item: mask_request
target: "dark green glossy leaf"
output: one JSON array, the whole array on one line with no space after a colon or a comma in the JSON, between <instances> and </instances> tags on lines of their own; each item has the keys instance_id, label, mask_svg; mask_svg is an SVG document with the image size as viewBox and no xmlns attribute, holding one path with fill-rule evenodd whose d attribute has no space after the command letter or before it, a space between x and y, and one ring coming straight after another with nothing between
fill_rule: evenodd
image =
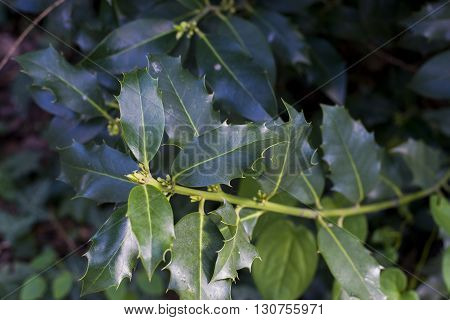
<instances>
[{"instance_id":1,"label":"dark green glossy leaf","mask_svg":"<svg viewBox=\"0 0 450 320\"><path fill-rule=\"evenodd\" d=\"M381 165L379 148L375 142L373 134L369 134L365 129L360 122L352 120L347 111L344 107L333 107L322 105L323 114L322 135L323 143L322 148L324 152L324 159L330 167L331 173L330 177L333 182L333 190L342 194L352 202L357 203L362 201L366 195L370 192L377 182Z\"/></svg>"},{"instance_id":2,"label":"dark green glossy leaf","mask_svg":"<svg viewBox=\"0 0 450 320\"><path fill-rule=\"evenodd\" d=\"M163 137L165 123L164 110L161 98L157 91L158 81L150 76L147 69L141 69L125 74L121 84L122 88L120 94L117 98L119 103L121 116L120 121L124 140L138 161L147 167L150 161L158 151Z\"/></svg>"},{"instance_id":3,"label":"dark green glossy leaf","mask_svg":"<svg viewBox=\"0 0 450 320\"><path fill-rule=\"evenodd\" d=\"M225 35L230 38L230 41L237 41L239 44L243 53L249 57L251 57L253 61L267 71L271 83L274 84L276 79L276 67L274 57L265 37L259 29L259 28L252 23L236 16L224 16L222 15L218 18L214 17L208 20L208 29L215 34Z\"/></svg>"},{"instance_id":4,"label":"dark green glossy leaf","mask_svg":"<svg viewBox=\"0 0 450 320\"><path fill-rule=\"evenodd\" d=\"M318 244L320 252L324 258L331 272L342 287L350 296L365 300L372 299L386 299L380 288L380 273L381 267L371 255L367 251L356 237L351 235L346 231L332 224L326 224L320 228L318 236Z\"/></svg>"},{"instance_id":5,"label":"dark green glossy leaf","mask_svg":"<svg viewBox=\"0 0 450 320\"><path fill-rule=\"evenodd\" d=\"M172 251L172 258L170 263L167 267L171 274L169 289L177 292L181 299L203 299L207 300L224 299L230 299L230 295L231 285L230 280L211 281L214 269L214 265L217 255L223 243L223 238L215 224L210 217L200 213L192 213L183 217L175 226L175 239Z\"/></svg>"},{"instance_id":6,"label":"dark green glossy leaf","mask_svg":"<svg viewBox=\"0 0 450 320\"><path fill-rule=\"evenodd\" d=\"M251 270L252 262L259 256L255 248L251 243L238 214L230 203L226 203L217 210L210 214L218 214L221 218L219 225L221 232L225 240L223 246L218 253L213 276L211 281L230 279L235 280L238 275L237 271L244 268Z\"/></svg>"},{"instance_id":7,"label":"dark green glossy leaf","mask_svg":"<svg viewBox=\"0 0 450 320\"><path fill-rule=\"evenodd\" d=\"M437 225L441 228L450 236L450 204L448 200L444 196L440 195L433 195L430 199L430 210L435 221Z\"/></svg>"},{"instance_id":8,"label":"dark green glossy leaf","mask_svg":"<svg viewBox=\"0 0 450 320\"><path fill-rule=\"evenodd\" d=\"M277 128L281 131L282 140L281 141L265 151L264 168L263 174L258 179L264 191L271 196L279 192L285 192L302 202L306 204L319 204L320 197L324 188L325 180L320 165L314 162L313 157L315 152L310 146L307 140L310 132L310 126L305 119L303 113L299 113L289 105L285 104L290 118L289 122Z\"/></svg>"},{"instance_id":9,"label":"dark green glossy leaf","mask_svg":"<svg viewBox=\"0 0 450 320\"><path fill-rule=\"evenodd\" d=\"M437 99L450 99L450 91L447 89L450 85L450 75L442 72L450 63L450 51L446 51L436 55L429 60L417 71L412 80L410 86L415 92L426 97Z\"/></svg>"},{"instance_id":10,"label":"dark green glossy leaf","mask_svg":"<svg viewBox=\"0 0 450 320\"><path fill-rule=\"evenodd\" d=\"M128 23L114 30L99 43L82 63L95 67L99 67L104 71L106 70L114 74L130 71L137 67L141 68L147 66L147 60L146 58L149 53L154 54L167 53L175 44L175 34L172 22L166 20L156 19L140 19Z\"/></svg>"},{"instance_id":11,"label":"dark green glossy leaf","mask_svg":"<svg viewBox=\"0 0 450 320\"><path fill-rule=\"evenodd\" d=\"M25 54L16 58L24 70L33 80L35 85L50 90L55 97L57 102L63 105L73 111L89 117L105 115L102 96L95 76L81 68L75 67L66 62L62 56L52 47L46 49Z\"/></svg>"},{"instance_id":12,"label":"dark green glossy leaf","mask_svg":"<svg viewBox=\"0 0 450 320\"><path fill-rule=\"evenodd\" d=\"M158 87L162 92L162 99L164 107L166 122L165 129L169 137L171 142L181 145L191 140L193 137L220 126L219 116L217 112L213 110L213 106L212 102L213 96L209 94L206 89L204 79L197 79L188 71L182 68L180 58L175 58L168 56L157 56L153 55L149 57L149 72L153 77L158 78Z\"/></svg>"},{"instance_id":13,"label":"dark green glossy leaf","mask_svg":"<svg viewBox=\"0 0 450 320\"><path fill-rule=\"evenodd\" d=\"M414 300L419 299L417 293L413 290L407 290L407 278L405 274L399 269L395 268L388 268L382 271L380 280L381 288L386 295L389 300Z\"/></svg>"},{"instance_id":14,"label":"dark green glossy leaf","mask_svg":"<svg viewBox=\"0 0 450 320\"><path fill-rule=\"evenodd\" d=\"M410 139L401 145L396 147L393 152L401 155L413 175L413 184L419 187L426 188L433 185L442 177L445 158L441 151L431 147L420 141Z\"/></svg>"},{"instance_id":15,"label":"dark green glossy leaf","mask_svg":"<svg viewBox=\"0 0 450 320\"><path fill-rule=\"evenodd\" d=\"M75 141L81 144L91 141L105 129L107 125L105 120L101 118L92 119L87 121L81 121L75 118L67 119L59 117L54 117L46 131L44 132L44 136L52 149L59 149L69 147Z\"/></svg>"},{"instance_id":16,"label":"dark green glossy leaf","mask_svg":"<svg viewBox=\"0 0 450 320\"><path fill-rule=\"evenodd\" d=\"M137 240L139 248L139 256L147 272L148 278L151 279L154 272L159 263L164 260L164 255L171 248L175 235L172 209L169 202L162 192L152 186L146 186L142 185L134 187L131 191L129 196L127 216L130 221L132 230Z\"/></svg>"},{"instance_id":17,"label":"dark green glossy leaf","mask_svg":"<svg viewBox=\"0 0 450 320\"><path fill-rule=\"evenodd\" d=\"M347 84L347 75L345 71L346 67L345 62L337 51L330 43L322 39L316 38L308 41L311 47L311 59L312 63L308 73L311 82L312 82L317 86L335 103L341 105L345 103Z\"/></svg>"},{"instance_id":18,"label":"dark green glossy leaf","mask_svg":"<svg viewBox=\"0 0 450 320\"><path fill-rule=\"evenodd\" d=\"M111 287L118 288L123 279L127 278L131 279L132 273L137 261L138 251L138 247L136 239L131 229L131 225L126 215L126 207L124 206L111 213L111 216L92 238L90 248L86 255L88 263L86 272L82 278L82 289L81 294L84 295L104 290Z\"/></svg>"},{"instance_id":19,"label":"dark green glossy leaf","mask_svg":"<svg viewBox=\"0 0 450 320\"><path fill-rule=\"evenodd\" d=\"M258 239L256 245L258 252L261 257L261 261L255 261L252 273L253 278L259 291L262 295L264 299L295 299L300 297L310 284L316 271L318 259L316 244L313 234L305 227L300 225L295 226L290 222L286 220L280 220L265 229Z\"/></svg>"},{"instance_id":20,"label":"dark green glossy leaf","mask_svg":"<svg viewBox=\"0 0 450 320\"><path fill-rule=\"evenodd\" d=\"M75 142L71 147L63 149L59 152L61 163L61 180L72 185L77 192L77 196L92 199L100 203L109 202L125 202L128 198L128 193L134 185L124 176L138 169L136 163L130 159L130 157L120 152L105 145L98 145L88 148Z\"/></svg>"},{"instance_id":21,"label":"dark green glossy leaf","mask_svg":"<svg viewBox=\"0 0 450 320\"><path fill-rule=\"evenodd\" d=\"M66 297L70 292L72 288L74 280L71 272L67 271L61 271L63 272L59 273L52 283L52 290L53 298L56 299L62 299Z\"/></svg>"},{"instance_id":22,"label":"dark green glossy leaf","mask_svg":"<svg viewBox=\"0 0 450 320\"><path fill-rule=\"evenodd\" d=\"M381 167L379 180L376 185L369 194L368 198L376 200L381 200L390 199L401 196L403 190L411 185L412 177L411 173L401 155L387 152L383 149L381 159Z\"/></svg>"},{"instance_id":23,"label":"dark green glossy leaf","mask_svg":"<svg viewBox=\"0 0 450 320\"><path fill-rule=\"evenodd\" d=\"M252 18L261 29L266 36L267 40L271 46L278 58L286 64L309 63L309 59L307 51L307 45L301 33L296 30L290 23L288 19L276 12L267 10L258 10L251 12L254 14Z\"/></svg>"},{"instance_id":24,"label":"dark green glossy leaf","mask_svg":"<svg viewBox=\"0 0 450 320\"><path fill-rule=\"evenodd\" d=\"M238 115L253 121L260 121L269 120L276 112L277 108L277 104L267 72L247 55L242 50L241 46L238 41L226 35L220 34L212 33L207 35L202 34L196 41L196 58L200 74L206 74L206 80L211 86L214 92L215 98L227 112Z\"/></svg>"},{"instance_id":25,"label":"dark green glossy leaf","mask_svg":"<svg viewBox=\"0 0 450 320\"><path fill-rule=\"evenodd\" d=\"M189 186L206 186L214 184L228 184L234 178L242 177L245 169L249 168L256 159L260 157L264 149L274 144L278 141L278 134L270 130L264 125L256 125L252 124L244 125L231 125L223 124L223 125L196 138L183 149L178 155L174 161L171 170L174 180L181 184Z\"/></svg>"}]
</instances>

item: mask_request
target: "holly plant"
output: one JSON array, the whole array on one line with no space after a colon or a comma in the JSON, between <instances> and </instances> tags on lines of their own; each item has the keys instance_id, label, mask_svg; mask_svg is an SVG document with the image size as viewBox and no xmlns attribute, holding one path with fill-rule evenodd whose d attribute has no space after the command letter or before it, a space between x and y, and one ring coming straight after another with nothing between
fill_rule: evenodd
<instances>
[{"instance_id":1,"label":"holly plant","mask_svg":"<svg viewBox=\"0 0 450 320\"><path fill-rule=\"evenodd\" d=\"M368 216L398 216L404 228L414 223L414 205L429 199L434 219L444 232L449 232L449 204L444 195L450 178L448 153L437 144L432 145L408 135L394 142L373 133L373 123L360 121L344 106L347 80L345 74L326 82L331 76L344 70L345 64L336 49L327 40L317 37L305 39L294 22L314 1L303 1L296 7L293 1L210 1L190 0L168 1L113 1L101 1L101 20L94 30L79 29L74 41L83 57L70 63L52 46L15 58L33 81L32 91L36 102L55 116L50 127L50 144L59 152L61 163L61 180L73 186L77 197L84 197L114 208L109 218L91 239L85 274L82 278L82 295L117 287L126 278L131 278L138 263L142 264L149 279L161 268L170 274L168 288L182 299L230 299L233 286L239 284L241 275L250 274L261 297L268 299L293 299L301 297L314 280L332 275L334 282L332 293L335 298L379 299L414 299L418 297L397 262L399 244L395 228L387 218L368 229ZM286 89L286 77L304 77L305 81L321 90L321 99L305 112ZM432 59L414 74L412 89L423 95L449 94L434 85ZM82 5L69 1L73 13Z\"/></svg>"}]
</instances>

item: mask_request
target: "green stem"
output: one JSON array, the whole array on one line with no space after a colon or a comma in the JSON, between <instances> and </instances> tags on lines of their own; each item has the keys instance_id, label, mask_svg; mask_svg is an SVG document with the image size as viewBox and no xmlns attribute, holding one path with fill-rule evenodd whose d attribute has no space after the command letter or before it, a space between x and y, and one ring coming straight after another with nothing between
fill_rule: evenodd
<instances>
[{"instance_id":1,"label":"green stem","mask_svg":"<svg viewBox=\"0 0 450 320\"><path fill-rule=\"evenodd\" d=\"M298 217L314 219L318 217L345 217L376 212L400 206L427 197L441 188L450 178L450 170L434 186L412 193L403 195L396 199L352 207L347 208L323 210L316 210L285 205L268 201L262 202L221 192L212 192L185 187L176 184L173 189L174 193L187 196L197 196L210 201L224 202L225 201L243 207L279 213ZM156 187L161 190L164 190L163 186L152 177L147 183Z\"/></svg>"}]
</instances>

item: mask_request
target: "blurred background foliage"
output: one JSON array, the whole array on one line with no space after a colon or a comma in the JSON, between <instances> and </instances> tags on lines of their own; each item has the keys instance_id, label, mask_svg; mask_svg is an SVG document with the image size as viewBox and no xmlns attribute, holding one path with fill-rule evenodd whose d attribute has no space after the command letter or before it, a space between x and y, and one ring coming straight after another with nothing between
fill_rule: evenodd
<instances>
[{"instance_id":1,"label":"blurred background foliage","mask_svg":"<svg viewBox=\"0 0 450 320\"><path fill-rule=\"evenodd\" d=\"M286 23L293 25L297 33L295 40L272 44L278 70L275 85L276 93L289 102L299 101L308 119L319 122L317 112L319 103L345 104L354 118L360 119L384 146L392 147L411 137L450 151L450 52L450 6L446 6L410 30L404 31L445 2L381 0L277 0L248 1L266 7L267 19L283 18L280 28ZM80 294L80 279L86 262L82 255L87 249L87 241L108 217L113 208L107 205L98 206L87 199L72 199L73 191L57 179L59 168L55 148L70 144L74 139L82 143L96 137L98 141L110 139L104 124L95 120L80 122L64 108L56 109L51 94L32 88L29 78L19 73L19 66L11 60L0 72L0 297L11 299L78 299ZM68 0L47 17L40 28L36 27L20 46L16 54L48 47L49 43L62 52L69 61L76 62L81 58L73 48L87 53L112 30L138 18L158 17L171 19L179 13L179 5L156 0ZM392 261L417 275L442 292L447 292L441 274L442 250L450 245L450 238L437 228L431 217L427 200L399 209L399 214L381 213L346 221L348 231L354 229L356 234L379 252L384 266L393 266ZM4 56L14 41L35 16L51 4L53 0L7 0L15 11L0 3L0 56ZM164 292L169 277L166 271L158 272L150 285L140 265L137 274L129 284L125 281L117 291L113 289L82 298L101 299L176 298L174 294ZM409 289L416 289L419 298L440 298L433 290L414 279L407 281L404 274L395 269L383 274L396 280L399 286L391 289L393 297L410 294ZM315 279L303 298L331 298L329 290L331 279L322 261ZM233 289L233 299L260 297L248 272L241 272L239 283ZM254 233L257 238L258 229L278 218L269 214L259 220ZM328 197L324 202L327 207L340 206L345 199ZM255 194L258 186L241 186L241 193ZM114 86L109 77L99 80L106 86ZM52 120L49 113L67 112ZM184 207L173 212L189 212L190 208ZM70 46L57 41L55 35ZM381 49L371 52L384 43Z\"/></svg>"}]
</instances>

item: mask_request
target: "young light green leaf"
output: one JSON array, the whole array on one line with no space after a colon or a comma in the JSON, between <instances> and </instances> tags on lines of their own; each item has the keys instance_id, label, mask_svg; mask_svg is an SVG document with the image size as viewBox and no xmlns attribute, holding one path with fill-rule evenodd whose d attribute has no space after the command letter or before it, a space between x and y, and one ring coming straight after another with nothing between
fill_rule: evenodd
<instances>
[{"instance_id":1,"label":"young light green leaf","mask_svg":"<svg viewBox=\"0 0 450 320\"><path fill-rule=\"evenodd\" d=\"M446 73L442 73L442 71L450 62L450 51L445 51L438 54L429 60L417 71L412 80L410 86L415 92L426 97L437 99L450 99L450 93L448 89L450 85L450 75Z\"/></svg>"},{"instance_id":2,"label":"young light green leaf","mask_svg":"<svg viewBox=\"0 0 450 320\"><path fill-rule=\"evenodd\" d=\"M310 132L310 126L305 119L303 113L299 113L293 108L285 103L290 119L288 122L276 128L281 132L282 140L264 152L264 169L262 175L258 178L263 190L271 196L279 192L285 192L297 199L306 204L316 204L320 207L319 200L325 183L323 174L319 165L313 163L313 157L315 152L310 146L307 140Z\"/></svg>"},{"instance_id":3,"label":"young light green leaf","mask_svg":"<svg viewBox=\"0 0 450 320\"><path fill-rule=\"evenodd\" d=\"M131 279L132 273L137 261L138 251L138 247L136 239L131 229L131 225L126 215L126 207L123 206L112 213L111 217L104 224L91 239L91 245L89 251L85 254L88 260L87 269L82 279L82 287L81 294L84 295L104 290L110 287L118 288L123 279L127 277Z\"/></svg>"},{"instance_id":4,"label":"young light green leaf","mask_svg":"<svg viewBox=\"0 0 450 320\"><path fill-rule=\"evenodd\" d=\"M234 280L238 276L237 271L244 268L248 268L250 271L253 261L259 256L255 248L251 243L242 223L239 216L232 205L226 203L217 210L211 213L219 215L221 220L218 225L224 238L224 245L219 251L214 270L214 273L211 281L230 279ZM234 224L229 223L234 221L230 219L233 214L235 218Z\"/></svg>"},{"instance_id":5,"label":"young light green leaf","mask_svg":"<svg viewBox=\"0 0 450 320\"><path fill-rule=\"evenodd\" d=\"M442 271L444 282L447 288L448 292L450 292L450 247L444 251L442 262Z\"/></svg>"},{"instance_id":6,"label":"young light green leaf","mask_svg":"<svg viewBox=\"0 0 450 320\"><path fill-rule=\"evenodd\" d=\"M356 238L351 235L346 231L332 224L327 224L324 222L318 233L318 244L320 252L324 258L331 272L342 287L350 296L365 300L372 299L386 299L380 288L380 273L381 267Z\"/></svg>"},{"instance_id":7,"label":"young light green leaf","mask_svg":"<svg viewBox=\"0 0 450 320\"><path fill-rule=\"evenodd\" d=\"M138 169L136 163L128 156L104 144L95 146L88 148L75 142L72 146L59 151L61 163L61 174L59 179L73 186L77 192L77 196L91 199L100 203L111 202L115 203L127 201L128 193L134 185L124 176Z\"/></svg>"},{"instance_id":8,"label":"young light green leaf","mask_svg":"<svg viewBox=\"0 0 450 320\"><path fill-rule=\"evenodd\" d=\"M436 224L441 228L450 236L450 204L448 200L444 196L438 195L434 195L430 197L430 210Z\"/></svg>"},{"instance_id":9,"label":"young light green leaf","mask_svg":"<svg viewBox=\"0 0 450 320\"><path fill-rule=\"evenodd\" d=\"M130 221L132 230L137 240L139 248L139 256L147 272L149 280L151 280L153 273L160 262L164 260L164 255L171 248L174 238L174 226L172 209L169 202L162 192L152 186L141 185L134 187L131 191L129 196L127 216Z\"/></svg>"},{"instance_id":10,"label":"young light green leaf","mask_svg":"<svg viewBox=\"0 0 450 320\"><path fill-rule=\"evenodd\" d=\"M50 90L55 97L57 102L72 110L73 111L88 117L102 116L109 117L104 108L101 92L95 76L82 68L75 67L69 64L53 47L25 54L16 58L24 70L33 80L35 85Z\"/></svg>"},{"instance_id":11,"label":"young light green leaf","mask_svg":"<svg viewBox=\"0 0 450 320\"><path fill-rule=\"evenodd\" d=\"M137 67L142 68L147 65L147 61L146 57L149 53L154 54L158 54L165 53L172 49L176 42L172 21L157 19L139 19L128 23L114 30L101 41L99 43L85 59L82 63L94 67L100 67L112 73L117 74L130 71Z\"/></svg>"},{"instance_id":12,"label":"young light green leaf","mask_svg":"<svg viewBox=\"0 0 450 320\"><path fill-rule=\"evenodd\" d=\"M194 186L198 187L216 184L228 184L234 178L242 177L244 170L250 167L255 160L261 156L263 150L278 142L279 136L275 131L270 130L264 125L256 125L252 124L242 125L231 125L223 124L223 125L196 138L182 149L175 159L171 169L173 178L177 183L188 186Z\"/></svg>"},{"instance_id":13,"label":"young light green leaf","mask_svg":"<svg viewBox=\"0 0 450 320\"><path fill-rule=\"evenodd\" d=\"M158 81L150 76L147 69L140 69L129 73L124 74L124 78L122 82L122 88L117 99L119 103L121 116L120 121L123 133L123 137L128 146L138 161L148 167L150 161L158 151L164 134L165 119L162 101L157 89Z\"/></svg>"},{"instance_id":14,"label":"young light green leaf","mask_svg":"<svg viewBox=\"0 0 450 320\"><path fill-rule=\"evenodd\" d=\"M417 293L413 290L407 290L407 278L405 274L401 270L397 268L387 268L381 272L381 276L380 281L382 291L386 295L389 300L412 300L419 299Z\"/></svg>"},{"instance_id":15,"label":"young light green leaf","mask_svg":"<svg viewBox=\"0 0 450 320\"><path fill-rule=\"evenodd\" d=\"M435 184L443 175L443 168L445 157L440 150L431 147L420 141L416 141L410 138L408 141L397 147L392 150L395 154L400 154L406 163L413 176L413 184L418 187L427 188Z\"/></svg>"},{"instance_id":16,"label":"young light green leaf","mask_svg":"<svg viewBox=\"0 0 450 320\"><path fill-rule=\"evenodd\" d=\"M215 224L210 217L200 213L192 213L183 217L175 226L175 239L172 251L172 257L171 261L167 267L171 274L169 288L177 292L181 299L203 299L207 300L220 299L230 299L231 284L229 280L211 281L213 273L215 260L223 242L223 238Z\"/></svg>"},{"instance_id":17,"label":"young light green leaf","mask_svg":"<svg viewBox=\"0 0 450 320\"><path fill-rule=\"evenodd\" d=\"M307 288L311 282L316 271L318 259L316 244L313 234L304 226L295 226L290 222L286 220L279 220L264 230L257 240L256 247L261 257L261 261L256 261L253 268L252 275L258 289L264 299L298 299Z\"/></svg>"},{"instance_id":18,"label":"young light green leaf","mask_svg":"<svg viewBox=\"0 0 450 320\"><path fill-rule=\"evenodd\" d=\"M37 275L33 275L31 276L25 280L20 290L20 299L23 300L29 300L42 299L47 289L47 284L46 279L41 276Z\"/></svg>"},{"instance_id":19,"label":"young light green leaf","mask_svg":"<svg viewBox=\"0 0 450 320\"><path fill-rule=\"evenodd\" d=\"M276 12L267 10L258 10L252 12L253 16L252 18L255 23L260 26L261 29L266 36L267 40L275 52L278 58L286 64L309 63L308 48L302 34L292 27L288 19L282 15Z\"/></svg>"},{"instance_id":20,"label":"young light green leaf","mask_svg":"<svg viewBox=\"0 0 450 320\"><path fill-rule=\"evenodd\" d=\"M221 104L224 110L235 115L239 115L253 121L261 121L270 120L272 115L276 114L277 104L273 90L266 71L260 66L255 63L252 58L245 54L236 40L225 35L212 33L208 35L201 33L195 44L196 52L196 58L200 74L206 74L206 80L211 86L214 92L216 101Z\"/></svg>"},{"instance_id":21,"label":"young light green leaf","mask_svg":"<svg viewBox=\"0 0 450 320\"><path fill-rule=\"evenodd\" d=\"M74 280L71 272L67 271L62 271L62 272L58 274L56 278L52 281L52 290L53 298L56 299L64 299L70 292L73 286L73 284Z\"/></svg>"},{"instance_id":22,"label":"young light green leaf","mask_svg":"<svg viewBox=\"0 0 450 320\"><path fill-rule=\"evenodd\" d=\"M193 136L198 136L207 131L216 128L220 125L219 116L217 112L213 110L212 96L207 92L204 79L197 79L188 71L183 69L181 65L181 59L168 56L151 55L149 58L149 72L154 78L158 78L158 87L162 92L162 100L164 107L166 122L165 130L169 137L170 141L178 145L182 145L191 140Z\"/></svg>"},{"instance_id":23,"label":"young light green leaf","mask_svg":"<svg viewBox=\"0 0 450 320\"><path fill-rule=\"evenodd\" d=\"M330 167L331 171L331 179L333 183L333 190L342 194L352 202L357 203L361 202L371 189L376 185L381 167L380 150L374 139L374 135L368 133L359 121L354 121L350 116L344 107L336 107L322 105L323 114L322 137L323 143L322 148L324 152L324 159Z\"/></svg>"}]
</instances>

